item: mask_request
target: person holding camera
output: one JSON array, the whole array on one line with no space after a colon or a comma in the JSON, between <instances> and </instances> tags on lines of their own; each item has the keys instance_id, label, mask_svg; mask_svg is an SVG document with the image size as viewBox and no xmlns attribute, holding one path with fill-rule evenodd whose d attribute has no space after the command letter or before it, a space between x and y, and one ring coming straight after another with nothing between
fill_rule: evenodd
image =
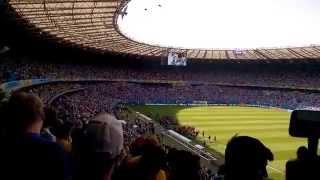
<instances>
[{"instance_id":1,"label":"person holding camera","mask_svg":"<svg viewBox=\"0 0 320 180\"><path fill-rule=\"evenodd\" d=\"M298 180L305 179L312 180L316 180L320 179L320 174L318 171L320 163L319 162L319 157L315 156L313 156L305 146L300 146L297 151L297 158L293 160L289 160L286 164L286 180Z\"/></svg>"},{"instance_id":2,"label":"person holding camera","mask_svg":"<svg viewBox=\"0 0 320 180\"><path fill-rule=\"evenodd\" d=\"M294 110L291 115L289 130L289 134L294 137L307 138L308 140L308 148L304 146L300 146L297 151L297 159L287 161L286 166L286 180L299 180L303 179L314 180L320 180L320 171L319 173L320 163L319 156L317 155L318 145L318 140L320 136L320 130L319 132L320 123L319 119L320 119L320 111L302 110Z\"/></svg>"}]
</instances>

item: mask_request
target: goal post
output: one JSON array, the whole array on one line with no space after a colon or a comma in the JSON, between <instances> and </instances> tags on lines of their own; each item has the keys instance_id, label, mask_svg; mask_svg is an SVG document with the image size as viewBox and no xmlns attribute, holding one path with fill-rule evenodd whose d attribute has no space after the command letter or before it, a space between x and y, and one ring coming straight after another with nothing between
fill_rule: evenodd
<instances>
[{"instance_id":1,"label":"goal post","mask_svg":"<svg viewBox=\"0 0 320 180\"><path fill-rule=\"evenodd\" d=\"M206 101L193 101L193 104L196 105L200 105L207 106L208 104L208 102Z\"/></svg>"}]
</instances>

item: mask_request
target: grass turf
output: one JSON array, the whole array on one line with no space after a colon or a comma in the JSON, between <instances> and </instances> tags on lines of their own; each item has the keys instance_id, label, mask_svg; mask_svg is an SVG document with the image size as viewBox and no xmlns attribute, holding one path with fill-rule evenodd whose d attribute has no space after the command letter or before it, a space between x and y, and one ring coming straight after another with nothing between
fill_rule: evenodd
<instances>
[{"instance_id":1,"label":"grass turf","mask_svg":"<svg viewBox=\"0 0 320 180\"><path fill-rule=\"evenodd\" d=\"M176 116L180 124L185 125L191 125L201 131L197 139L201 141L205 140L208 141L207 137L211 135L211 142L207 143L209 147L221 153L224 153L225 146L230 138L236 134L241 135L246 135L255 137L261 140L265 145L271 149L276 159L268 165L269 175L271 179L280 180L284 179L285 165L286 160L295 158L296 149L301 145L306 145L306 140L304 139L290 137L288 133L289 121L290 113L284 110L264 108L233 106L204 106L194 107L167 105L169 106L159 106L153 105L151 106L131 106L135 110L145 114L154 119L165 115ZM214 136L216 136L216 141L212 141ZM202 131L206 134L203 138Z\"/></svg>"}]
</instances>

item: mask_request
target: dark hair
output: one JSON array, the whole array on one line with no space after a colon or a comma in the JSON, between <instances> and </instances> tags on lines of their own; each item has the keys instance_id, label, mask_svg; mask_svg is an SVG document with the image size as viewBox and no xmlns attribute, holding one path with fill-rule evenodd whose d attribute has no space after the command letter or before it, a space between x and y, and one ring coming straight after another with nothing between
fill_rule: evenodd
<instances>
[{"instance_id":1,"label":"dark hair","mask_svg":"<svg viewBox=\"0 0 320 180\"><path fill-rule=\"evenodd\" d=\"M225 152L225 174L226 180L241 179L254 180L261 179L266 176L267 176L266 171L267 160L273 160L273 155L270 149L269 149L262 143L257 139L251 137L245 136L236 136L231 139L228 143Z\"/></svg>"},{"instance_id":2,"label":"dark hair","mask_svg":"<svg viewBox=\"0 0 320 180\"><path fill-rule=\"evenodd\" d=\"M168 161L171 178L169 179L176 180L184 179L193 180L198 180L202 177L200 177L200 172L199 172L201 168L200 163L200 157L191 153L191 152L186 151L182 150L170 149L170 150L168 154Z\"/></svg>"},{"instance_id":3,"label":"dark hair","mask_svg":"<svg viewBox=\"0 0 320 180\"><path fill-rule=\"evenodd\" d=\"M297 151L297 159L302 160L307 160L309 158L309 154L308 149L304 146L300 146Z\"/></svg>"},{"instance_id":4,"label":"dark hair","mask_svg":"<svg viewBox=\"0 0 320 180\"><path fill-rule=\"evenodd\" d=\"M45 107L44 109L45 117L43 126L44 128L47 127L54 127L61 126L63 124L62 121L59 120L57 114L56 110L51 107Z\"/></svg>"},{"instance_id":5,"label":"dark hair","mask_svg":"<svg viewBox=\"0 0 320 180\"><path fill-rule=\"evenodd\" d=\"M21 132L25 131L26 128L35 122L39 120L43 120L45 115L44 114L43 104L39 97L29 94L22 92L18 92L12 94L8 101L5 105L4 110L4 114L5 118L7 121L7 126L10 130L8 131L17 132Z\"/></svg>"},{"instance_id":6,"label":"dark hair","mask_svg":"<svg viewBox=\"0 0 320 180\"><path fill-rule=\"evenodd\" d=\"M131 155L135 156L144 154L144 153L146 150L146 148L154 146L160 146L156 139L151 137L144 137L142 136L137 138L131 143L130 147L130 151Z\"/></svg>"},{"instance_id":7,"label":"dark hair","mask_svg":"<svg viewBox=\"0 0 320 180\"><path fill-rule=\"evenodd\" d=\"M73 128L73 124L68 122L64 122L63 124L58 125L53 128L53 133L57 138L62 139L66 139L70 137L71 136L71 132Z\"/></svg>"},{"instance_id":8,"label":"dark hair","mask_svg":"<svg viewBox=\"0 0 320 180\"><path fill-rule=\"evenodd\" d=\"M166 156L165 151L159 145L155 144L145 144L143 148L143 152L141 160L142 164L146 165L147 167L151 169L155 169L159 170L161 168L165 166L165 162Z\"/></svg>"}]
</instances>

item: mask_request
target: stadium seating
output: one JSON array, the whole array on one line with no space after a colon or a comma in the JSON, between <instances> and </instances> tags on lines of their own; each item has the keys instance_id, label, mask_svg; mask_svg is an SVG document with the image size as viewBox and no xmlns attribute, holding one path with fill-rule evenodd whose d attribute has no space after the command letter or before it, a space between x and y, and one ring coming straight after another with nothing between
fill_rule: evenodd
<instances>
[{"instance_id":1,"label":"stadium seating","mask_svg":"<svg viewBox=\"0 0 320 180\"><path fill-rule=\"evenodd\" d=\"M23 79L29 79L44 78L58 81L44 83L40 85L25 87L19 90L39 96L45 104L57 110L57 118L80 129L101 112L106 112L115 114L117 118L126 121L123 126L124 148L129 154L131 145L138 137L154 135L154 124L137 118L121 104L190 104L194 102L202 101L211 104L242 104L268 106L290 109L303 108L318 108L320 101L318 86L318 75L312 72L290 71L283 73L274 73L271 69L257 74L256 70L248 71L238 69L236 72L229 70L218 70L214 72L207 69L182 69L178 75L176 69L165 68L155 69L142 69L130 67L115 67L91 65L77 65L41 63L37 62L17 64L8 62L0 65L2 82L8 82ZM175 130L192 139L199 133L192 127L179 127ZM203 167L200 171L203 180L209 179L215 172ZM61 143L67 151L71 151L66 137ZM302 72L298 77L297 72ZM244 73L239 76L239 72Z\"/></svg>"}]
</instances>

